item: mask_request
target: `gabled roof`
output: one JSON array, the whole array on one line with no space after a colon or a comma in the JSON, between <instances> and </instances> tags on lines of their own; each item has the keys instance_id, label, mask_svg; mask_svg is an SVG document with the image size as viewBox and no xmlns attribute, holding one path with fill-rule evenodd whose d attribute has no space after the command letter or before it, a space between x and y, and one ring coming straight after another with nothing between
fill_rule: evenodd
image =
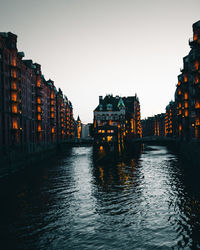
<instances>
[{"instance_id":1,"label":"gabled roof","mask_svg":"<svg viewBox=\"0 0 200 250\"><path fill-rule=\"evenodd\" d=\"M120 111L121 108L124 108L132 110L134 106L134 102L139 100L138 99L136 96L122 97L117 96L113 97L113 95L106 95L104 99L101 99L100 103L96 108L94 111L108 111L107 109L107 105L112 104L112 111Z\"/></svg>"}]
</instances>

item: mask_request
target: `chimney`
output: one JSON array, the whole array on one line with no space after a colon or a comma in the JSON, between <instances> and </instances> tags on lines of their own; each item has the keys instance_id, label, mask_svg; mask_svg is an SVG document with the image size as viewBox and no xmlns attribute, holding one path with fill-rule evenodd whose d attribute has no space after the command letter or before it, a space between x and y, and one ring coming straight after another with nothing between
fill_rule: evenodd
<instances>
[{"instance_id":1,"label":"chimney","mask_svg":"<svg viewBox=\"0 0 200 250\"><path fill-rule=\"evenodd\" d=\"M103 97L101 96L99 96L99 104L101 104L103 99Z\"/></svg>"}]
</instances>

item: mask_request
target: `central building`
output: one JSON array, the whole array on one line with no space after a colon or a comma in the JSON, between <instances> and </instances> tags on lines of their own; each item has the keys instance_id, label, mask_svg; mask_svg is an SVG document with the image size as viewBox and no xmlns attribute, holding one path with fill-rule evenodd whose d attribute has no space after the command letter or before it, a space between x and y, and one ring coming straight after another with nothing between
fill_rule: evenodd
<instances>
[{"instance_id":1,"label":"central building","mask_svg":"<svg viewBox=\"0 0 200 250\"><path fill-rule=\"evenodd\" d=\"M121 154L124 149L125 145L124 144L127 138L140 138L142 135L140 113L140 104L137 95L134 96L124 97L109 95L104 96L106 97L99 96L99 104L94 111L94 135L95 147L101 152L105 152L109 151Z\"/></svg>"}]
</instances>

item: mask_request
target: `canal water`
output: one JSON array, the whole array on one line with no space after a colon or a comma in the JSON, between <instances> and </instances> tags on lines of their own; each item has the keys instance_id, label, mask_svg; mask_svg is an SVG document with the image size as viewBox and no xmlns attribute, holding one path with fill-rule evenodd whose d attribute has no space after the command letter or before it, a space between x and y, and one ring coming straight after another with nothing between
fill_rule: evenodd
<instances>
[{"instance_id":1,"label":"canal water","mask_svg":"<svg viewBox=\"0 0 200 250\"><path fill-rule=\"evenodd\" d=\"M0 191L1 196L0 215L0 249L106 249L200 249L200 197L199 176L188 162L185 166L178 157L163 146L146 146L139 156L130 158L126 162L122 162L115 165L102 165L94 164L92 147L74 147L65 155L61 155L42 164L28 169L17 176L1 180Z\"/></svg>"}]
</instances>

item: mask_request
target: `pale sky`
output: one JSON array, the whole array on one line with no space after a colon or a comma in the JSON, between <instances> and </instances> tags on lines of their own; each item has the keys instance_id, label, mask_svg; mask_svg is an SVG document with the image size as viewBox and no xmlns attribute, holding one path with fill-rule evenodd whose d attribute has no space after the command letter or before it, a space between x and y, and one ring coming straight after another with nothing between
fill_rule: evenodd
<instances>
[{"instance_id":1,"label":"pale sky","mask_svg":"<svg viewBox=\"0 0 200 250\"><path fill-rule=\"evenodd\" d=\"M63 92L72 101L75 119L79 115L83 123L92 122L93 118L93 111L98 104L99 95L111 94L125 96L137 94L140 101L142 118L163 112L170 100L174 99L175 86L182 63L182 58L189 53L188 39L192 36L192 24L200 19L200 0L56 0L0 0L0 32L12 32L18 35L18 50L25 52L25 59L30 59L42 65L42 72L47 80L50 78L54 81L57 88L61 88Z\"/></svg>"}]
</instances>

